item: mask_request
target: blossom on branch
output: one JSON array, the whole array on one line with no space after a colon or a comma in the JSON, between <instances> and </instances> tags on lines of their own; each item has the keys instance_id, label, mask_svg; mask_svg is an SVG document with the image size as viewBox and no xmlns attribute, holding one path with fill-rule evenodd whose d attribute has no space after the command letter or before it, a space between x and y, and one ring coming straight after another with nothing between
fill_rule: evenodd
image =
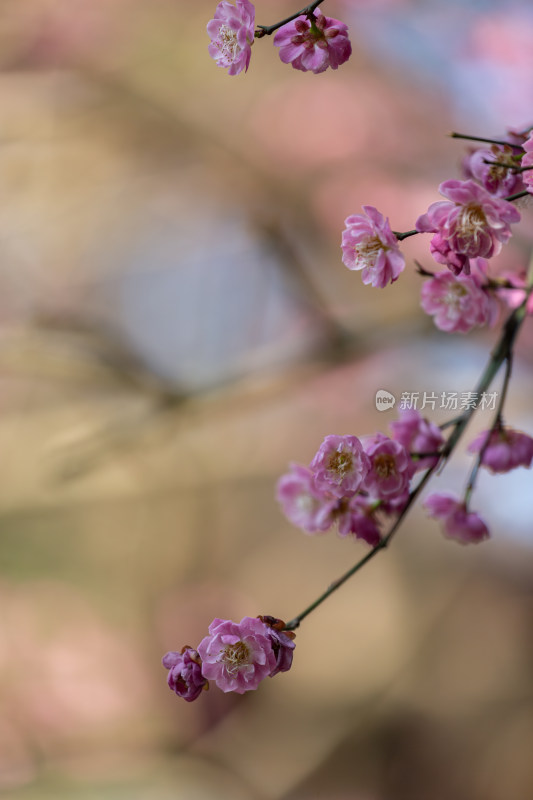
<instances>
[{"instance_id":1,"label":"blossom on branch","mask_svg":"<svg viewBox=\"0 0 533 800\"><path fill-rule=\"evenodd\" d=\"M267 633L270 638L276 660L276 664L270 675L271 678L280 672L288 671L292 665L295 644L293 640L296 635L292 632L284 631L285 623L281 620L271 616L265 615L258 618L267 626Z\"/></svg>"},{"instance_id":2,"label":"blossom on branch","mask_svg":"<svg viewBox=\"0 0 533 800\"><path fill-rule=\"evenodd\" d=\"M290 472L280 478L277 485L277 498L281 505L285 516L294 524L308 533L314 533L327 530L332 524L331 513L337 502L337 497L316 488L313 471L304 465L292 463L290 467Z\"/></svg>"},{"instance_id":3,"label":"blossom on branch","mask_svg":"<svg viewBox=\"0 0 533 800\"><path fill-rule=\"evenodd\" d=\"M180 652L168 651L162 659L162 664L169 672L167 681L170 688L179 696L189 702L194 701L204 689L208 689L208 682L202 674L201 660L198 652L187 646Z\"/></svg>"},{"instance_id":4,"label":"blossom on branch","mask_svg":"<svg viewBox=\"0 0 533 800\"><path fill-rule=\"evenodd\" d=\"M370 284L374 287L383 288L389 283L396 281L405 266L405 260L400 250L397 239L390 227L389 222L377 209L371 206L363 206L364 215L351 215L345 221L345 229L342 234L341 246L343 253L342 262L351 270L362 270L362 280L364 284Z\"/></svg>"},{"instance_id":5,"label":"blossom on branch","mask_svg":"<svg viewBox=\"0 0 533 800\"><path fill-rule=\"evenodd\" d=\"M492 325L496 322L499 311L498 301L490 293L482 288L477 275L454 275L448 271L438 273L423 283L421 291L421 306L426 313L433 316L436 327L446 332L469 332L474 326Z\"/></svg>"},{"instance_id":6,"label":"blossom on branch","mask_svg":"<svg viewBox=\"0 0 533 800\"><path fill-rule=\"evenodd\" d=\"M463 159L462 168L466 178L472 178L485 188L491 194L500 197L505 197L524 190L524 184L520 173L513 172L513 167L521 166L515 155L516 150L509 146L492 145L491 147L484 147L473 150ZM509 166L500 166L505 163ZM485 163L489 161L498 163Z\"/></svg>"},{"instance_id":7,"label":"blossom on branch","mask_svg":"<svg viewBox=\"0 0 533 800\"><path fill-rule=\"evenodd\" d=\"M456 275L462 272L470 274L470 258L489 258L500 253L502 243L507 242L511 235L510 224L519 221L521 216L518 210L509 202L494 196L481 186L473 181L448 180L439 185L439 192L449 200L434 203L429 207L428 211L417 219L415 225L417 232L431 232L435 234L429 247L436 262L445 264Z\"/></svg>"},{"instance_id":8,"label":"blossom on branch","mask_svg":"<svg viewBox=\"0 0 533 800\"><path fill-rule=\"evenodd\" d=\"M468 511L464 502L460 501L452 495L443 493L434 493L427 498L424 505L431 517L442 520L444 527L444 532L447 537L452 538L464 544L471 543L477 543L489 537L488 527L477 513Z\"/></svg>"},{"instance_id":9,"label":"blossom on branch","mask_svg":"<svg viewBox=\"0 0 533 800\"><path fill-rule=\"evenodd\" d=\"M369 494L373 498L386 501L407 499L410 481L414 474L415 467L406 449L401 443L390 438L380 432L365 440L364 447L366 453L370 460L370 468L365 478L363 487Z\"/></svg>"},{"instance_id":10,"label":"blossom on branch","mask_svg":"<svg viewBox=\"0 0 533 800\"><path fill-rule=\"evenodd\" d=\"M496 288L497 295L504 301L509 308L514 309L521 305L526 298L526 294L528 287L527 274L525 269L518 273L508 272L504 272L500 274L501 278L506 280L513 288L507 287ZM533 314L533 293L532 291L527 299L526 310L528 314Z\"/></svg>"},{"instance_id":11,"label":"blossom on branch","mask_svg":"<svg viewBox=\"0 0 533 800\"><path fill-rule=\"evenodd\" d=\"M347 435L343 436L327 435L309 466L314 473L314 484L320 490L327 491L337 497L352 496L360 487L370 467L370 462L358 437Z\"/></svg>"},{"instance_id":12,"label":"blossom on branch","mask_svg":"<svg viewBox=\"0 0 533 800\"><path fill-rule=\"evenodd\" d=\"M439 427L422 416L415 408L400 411L400 418L390 423L393 439L401 443L409 453L419 455L426 453L438 453L444 443L444 437ZM436 465L438 459L438 455L422 458L418 458L413 461L416 471L428 469Z\"/></svg>"},{"instance_id":13,"label":"blossom on branch","mask_svg":"<svg viewBox=\"0 0 533 800\"><path fill-rule=\"evenodd\" d=\"M209 635L202 640L198 646L198 652L202 660L202 674L209 680L214 680L219 689L225 692L234 692L241 694L257 688L258 684L276 670L277 661L268 627L258 618L244 617L240 623L217 618L209 625Z\"/></svg>"},{"instance_id":14,"label":"blossom on branch","mask_svg":"<svg viewBox=\"0 0 533 800\"><path fill-rule=\"evenodd\" d=\"M352 49L348 34L348 29L345 24L338 20L324 16L317 8L315 14L309 17L304 15L300 16L279 28L274 37L274 45L280 48L279 53L282 63L291 63L293 68L304 71L311 71L316 74L323 72L329 67L336 69L350 58Z\"/></svg>"},{"instance_id":15,"label":"blossom on branch","mask_svg":"<svg viewBox=\"0 0 533 800\"><path fill-rule=\"evenodd\" d=\"M378 522L375 517L376 502L366 497L359 494L345 501L339 501L345 505L344 513L338 517L338 534L343 537L350 536L364 541L374 548L381 541L381 533Z\"/></svg>"},{"instance_id":16,"label":"blossom on branch","mask_svg":"<svg viewBox=\"0 0 533 800\"><path fill-rule=\"evenodd\" d=\"M520 466L530 467L533 460L533 438L526 434L511 428L499 426L493 430L481 432L468 446L468 451L472 453L478 453L483 450L481 464L495 473L506 473Z\"/></svg>"},{"instance_id":17,"label":"blossom on branch","mask_svg":"<svg viewBox=\"0 0 533 800\"><path fill-rule=\"evenodd\" d=\"M214 18L207 24L207 31L211 39L208 49L210 56L216 61L218 66L228 69L228 75L235 75L247 70L250 62L251 54L251 46L254 40L255 18L255 8L249 0L236 0L236 6L226 0L222 0L217 6Z\"/></svg>"}]
</instances>

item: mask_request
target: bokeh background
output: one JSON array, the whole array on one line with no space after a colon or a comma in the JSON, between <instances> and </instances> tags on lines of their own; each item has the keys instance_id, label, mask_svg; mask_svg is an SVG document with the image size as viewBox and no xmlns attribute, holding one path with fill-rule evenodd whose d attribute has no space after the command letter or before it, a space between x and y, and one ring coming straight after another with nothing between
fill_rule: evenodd
<instances>
[{"instance_id":1,"label":"bokeh background","mask_svg":"<svg viewBox=\"0 0 533 800\"><path fill-rule=\"evenodd\" d=\"M533 124L533 12L528 2L327 1L327 12L348 22L355 52L343 68L314 77L282 65L270 40L255 42L250 72L231 79L208 58L205 26L216 4L199 0L2 0L0 24L0 792L11 800L212 800L525 800L533 796L533 483L530 470L501 477L482 475L474 501L494 533L491 541L468 549L443 539L436 525L414 509L391 547L308 619L298 633L294 669L241 698L213 690L187 705L168 691L161 654L201 640L212 618L265 614L290 619L365 552L363 546L335 536L307 537L286 522L274 499L275 482L290 461L308 462L325 434L385 432L395 413L375 410L375 391L468 391L475 385L497 333L446 336L421 312L414 258L431 267L426 237L405 240L408 267L394 287L374 291L341 264L339 244L344 218L369 203L383 210L396 230L407 230L437 195L438 182L457 175L464 147L444 135L452 129L495 136ZM520 340L508 404L508 422L533 433L532 325L527 322ZM533 245L532 211L522 204L524 220L497 263L504 269L524 268ZM270 24L297 10L289 0L257 1L257 22ZM470 461L460 452L437 482L440 488L461 489Z\"/></svg>"}]
</instances>

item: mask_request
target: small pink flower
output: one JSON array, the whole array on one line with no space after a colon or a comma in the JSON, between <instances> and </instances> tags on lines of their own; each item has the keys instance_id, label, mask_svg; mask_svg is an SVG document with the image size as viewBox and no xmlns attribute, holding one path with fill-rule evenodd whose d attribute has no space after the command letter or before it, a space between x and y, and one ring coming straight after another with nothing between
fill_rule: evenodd
<instances>
[{"instance_id":1,"label":"small pink flower","mask_svg":"<svg viewBox=\"0 0 533 800\"><path fill-rule=\"evenodd\" d=\"M179 696L189 702L194 701L204 689L208 689L208 683L202 672L200 656L196 650L186 646L180 653L172 651L165 654L162 659L163 666L169 670L167 681L170 688Z\"/></svg>"},{"instance_id":2,"label":"small pink flower","mask_svg":"<svg viewBox=\"0 0 533 800\"><path fill-rule=\"evenodd\" d=\"M518 273L506 272L501 273L500 277L507 280L510 284L517 288L497 288L497 295L506 303L509 308L514 309L521 305L525 298L527 286L527 275L525 270ZM529 296L526 306L526 310L528 314L533 314L533 291Z\"/></svg>"},{"instance_id":3,"label":"small pink flower","mask_svg":"<svg viewBox=\"0 0 533 800\"><path fill-rule=\"evenodd\" d=\"M209 680L214 680L217 686L224 692L235 692L239 694L256 689L259 683L276 669L276 659L268 626L257 618L244 617L240 623L216 618L209 626L209 635L200 642L198 649L202 662L202 674Z\"/></svg>"},{"instance_id":4,"label":"small pink flower","mask_svg":"<svg viewBox=\"0 0 533 800\"><path fill-rule=\"evenodd\" d=\"M424 505L431 517L442 520L444 527L444 532L447 537L452 538L464 544L469 543L477 543L489 537L488 527L477 513L467 511L465 503L460 501L452 495L435 493L428 497Z\"/></svg>"},{"instance_id":5,"label":"small pink flower","mask_svg":"<svg viewBox=\"0 0 533 800\"><path fill-rule=\"evenodd\" d=\"M487 437L489 440L482 457L481 464L495 473L504 473L521 466L529 468L533 460L533 438L528 435L510 428L500 427L490 431L485 431L478 435L469 445L468 451L472 453L479 453L485 445Z\"/></svg>"},{"instance_id":6,"label":"small pink flower","mask_svg":"<svg viewBox=\"0 0 533 800\"><path fill-rule=\"evenodd\" d=\"M236 0L236 6L226 0L222 0L216 7L215 16L207 25L207 32L211 38L211 42L208 47L209 54L216 61L218 66L228 69L228 75L234 75L248 69L251 56L251 46L254 40L255 8L249 0Z\"/></svg>"},{"instance_id":7,"label":"small pink flower","mask_svg":"<svg viewBox=\"0 0 533 800\"><path fill-rule=\"evenodd\" d=\"M381 534L379 525L375 517L375 503L360 495L357 495L352 498L338 501L345 506L344 507L337 518L339 535L343 537L350 536L364 541L374 548L381 541Z\"/></svg>"},{"instance_id":8,"label":"small pink flower","mask_svg":"<svg viewBox=\"0 0 533 800\"><path fill-rule=\"evenodd\" d=\"M332 522L329 518L330 509L335 505L336 498L315 487L314 474L309 468L299 464L290 464L291 471L280 478L277 485L277 498L282 507L285 516L298 527L309 533L314 533L327 530L331 526Z\"/></svg>"},{"instance_id":9,"label":"small pink flower","mask_svg":"<svg viewBox=\"0 0 533 800\"><path fill-rule=\"evenodd\" d=\"M473 179L483 186L488 192L495 196L504 198L509 195L523 191L524 185L520 173L516 173L510 168L520 166L515 156L518 151L510 146L504 146L492 145L492 147L485 147L473 150L464 158L462 166L465 177ZM487 161L498 162L497 164L488 164ZM498 165L507 164L509 168Z\"/></svg>"},{"instance_id":10,"label":"small pink flower","mask_svg":"<svg viewBox=\"0 0 533 800\"><path fill-rule=\"evenodd\" d=\"M405 447L396 441L380 433L364 441L364 449L370 460L370 468L363 484L363 489L367 491L371 497L383 500L391 500L395 498L403 498L408 491L410 481L415 471L415 467Z\"/></svg>"},{"instance_id":11,"label":"small pink flower","mask_svg":"<svg viewBox=\"0 0 533 800\"><path fill-rule=\"evenodd\" d=\"M319 10L315 8L315 15L312 21L306 16L302 15L278 29L274 37L274 45L280 48L279 54L282 63L291 63L293 68L304 71L311 71L316 74L323 72L329 67L336 69L350 58L352 50L347 26L338 20L324 16Z\"/></svg>"},{"instance_id":12,"label":"small pink flower","mask_svg":"<svg viewBox=\"0 0 533 800\"><path fill-rule=\"evenodd\" d=\"M267 627L267 632L271 642L276 659L276 664L273 670L270 674L270 677L274 677L277 673L287 671L291 668L293 659L293 653L295 646L294 640L295 634L289 631L284 631L285 624L283 621L271 616L266 615L258 617Z\"/></svg>"},{"instance_id":13,"label":"small pink flower","mask_svg":"<svg viewBox=\"0 0 533 800\"><path fill-rule=\"evenodd\" d=\"M494 325L500 313L498 303L494 296L480 286L479 279L474 275L459 275L455 276L450 272L440 272L424 282L421 291L421 306L426 313L433 316L436 327L447 332L467 332L476 326Z\"/></svg>"},{"instance_id":14,"label":"small pink flower","mask_svg":"<svg viewBox=\"0 0 533 800\"><path fill-rule=\"evenodd\" d=\"M446 265L455 274L462 272L468 274L470 270L469 259L478 257L489 258L500 252L502 243L507 242L511 235L510 224L520 220L520 212L509 202L490 194L486 189L471 180L464 181L449 180L440 185L439 192L450 200L433 203L426 214L420 216L415 223L416 231L436 233L430 246L435 260Z\"/></svg>"},{"instance_id":15,"label":"small pink flower","mask_svg":"<svg viewBox=\"0 0 533 800\"><path fill-rule=\"evenodd\" d=\"M523 145L525 153L522 159L521 166L526 167L533 167L533 132L531 132L528 139ZM529 193L533 193L533 168L522 172L522 178L526 188Z\"/></svg>"},{"instance_id":16,"label":"small pink flower","mask_svg":"<svg viewBox=\"0 0 533 800\"><path fill-rule=\"evenodd\" d=\"M397 279L405 266L405 260L400 250L397 239L390 227L389 222L378 210L371 206L362 206L366 215L351 215L345 221L346 227L342 234L343 263L351 270L362 270L362 280L364 284L370 284L374 287L383 288Z\"/></svg>"},{"instance_id":17,"label":"small pink flower","mask_svg":"<svg viewBox=\"0 0 533 800\"><path fill-rule=\"evenodd\" d=\"M400 419L390 423L394 439L402 444L410 454L437 453L445 442L442 432L437 426L426 419L415 409L406 409L401 411ZM414 463L416 471L427 469L436 465L439 456L416 459Z\"/></svg>"},{"instance_id":18,"label":"small pink flower","mask_svg":"<svg viewBox=\"0 0 533 800\"><path fill-rule=\"evenodd\" d=\"M329 492L337 497L352 496L359 488L369 469L369 460L363 450L362 444L357 437L348 435L343 436L327 435L309 466L314 473L315 487L320 490Z\"/></svg>"}]
</instances>

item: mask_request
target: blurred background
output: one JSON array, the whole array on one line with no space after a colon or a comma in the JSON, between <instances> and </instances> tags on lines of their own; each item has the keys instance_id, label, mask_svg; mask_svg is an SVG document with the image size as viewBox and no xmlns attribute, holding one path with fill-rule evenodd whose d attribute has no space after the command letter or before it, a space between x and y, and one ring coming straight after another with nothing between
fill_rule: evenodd
<instances>
[{"instance_id":1,"label":"blurred background","mask_svg":"<svg viewBox=\"0 0 533 800\"><path fill-rule=\"evenodd\" d=\"M489 543L466 549L443 539L436 525L415 508L391 547L305 621L298 633L294 669L241 698L212 690L190 705L169 693L162 653L200 642L212 618L266 614L291 619L366 550L333 534L308 538L285 521L274 498L275 482L290 461L308 463L325 434L385 432L396 411L377 412L375 392L460 392L472 390L497 334L444 335L420 310L415 258L431 269L427 236L405 240L408 267L395 286L374 291L340 263L340 235L345 217L367 204L380 208L396 230L407 230L437 196L438 183L457 174L464 147L446 136L451 129L495 137L533 124L533 12L528 2L324 2L324 11L349 23L354 53L337 72L302 74L281 63L270 40L255 41L249 73L231 78L208 57L205 28L216 4L199 0L3 0L0 11L0 792L11 800L145 800L428 800L524 800L533 796L533 483L526 469L501 478L482 474L474 500L494 534ZM533 327L529 321L521 334L507 409L508 423L533 434ZM497 262L502 269L519 270L527 264L533 241L531 209L522 204L523 222ZM270 25L298 9L288 0L256 2L258 23ZM460 490L470 461L460 452L434 486ZM480 412L471 432L487 427L488 417Z\"/></svg>"}]
</instances>

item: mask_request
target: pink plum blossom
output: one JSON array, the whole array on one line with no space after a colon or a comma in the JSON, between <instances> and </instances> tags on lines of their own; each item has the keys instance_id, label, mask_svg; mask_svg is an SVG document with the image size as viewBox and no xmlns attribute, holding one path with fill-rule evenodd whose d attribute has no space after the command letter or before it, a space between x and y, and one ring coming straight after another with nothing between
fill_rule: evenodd
<instances>
[{"instance_id":1,"label":"pink plum blossom","mask_svg":"<svg viewBox=\"0 0 533 800\"><path fill-rule=\"evenodd\" d=\"M526 296L526 291L528 287L527 280L527 274L525 270L518 273L506 272L501 273L501 278L506 280L513 288L497 288L497 295L506 303L509 308L514 309L521 305ZM528 314L533 314L533 292L531 292L526 303L526 310Z\"/></svg>"},{"instance_id":2,"label":"pink plum blossom","mask_svg":"<svg viewBox=\"0 0 533 800\"><path fill-rule=\"evenodd\" d=\"M345 507L338 517L338 529L339 535L344 537L351 536L364 541L373 547L379 544L381 537L380 529L375 516L376 503L360 495L356 495L340 503L344 503Z\"/></svg>"},{"instance_id":3,"label":"pink plum blossom","mask_svg":"<svg viewBox=\"0 0 533 800\"><path fill-rule=\"evenodd\" d=\"M416 230L420 232L431 232L435 234L430 245L431 252L437 262L445 264L456 275L463 271L467 275L470 270L469 259L478 257L489 258L500 253L502 243L507 242L511 235L510 224L520 220L520 213L510 202L494 196L483 187L471 180L448 180L440 185L439 190L448 200L434 203L430 206L427 213L420 216L415 223Z\"/></svg>"},{"instance_id":4,"label":"pink plum blossom","mask_svg":"<svg viewBox=\"0 0 533 800\"><path fill-rule=\"evenodd\" d=\"M446 332L469 332L474 326L492 325L496 322L499 312L498 302L492 294L482 288L476 275L454 275L450 272L439 272L423 283L421 291L421 306L426 313L433 316L436 327Z\"/></svg>"},{"instance_id":5,"label":"pink plum blossom","mask_svg":"<svg viewBox=\"0 0 533 800\"><path fill-rule=\"evenodd\" d=\"M434 493L426 499L424 506L428 511L430 516L443 522L445 535L464 544L471 543L477 543L489 537L489 532L487 526L478 514L467 510L465 503L451 495L443 493Z\"/></svg>"},{"instance_id":6,"label":"pink plum blossom","mask_svg":"<svg viewBox=\"0 0 533 800\"><path fill-rule=\"evenodd\" d=\"M279 28L274 37L274 45L280 48L279 53L282 63L291 63L293 68L304 71L311 71L316 74L323 72L329 67L336 69L350 58L352 49L348 34L348 29L345 24L338 20L324 16L317 8L312 19L304 15L300 16Z\"/></svg>"},{"instance_id":7,"label":"pink plum blossom","mask_svg":"<svg viewBox=\"0 0 533 800\"><path fill-rule=\"evenodd\" d=\"M266 615L258 617L267 627L267 633L270 638L273 649L276 659L276 664L269 677L273 677L280 672L288 671L292 665L295 644L293 640L296 635L292 632L284 630L285 624L283 621L271 616Z\"/></svg>"},{"instance_id":8,"label":"pink plum blossom","mask_svg":"<svg viewBox=\"0 0 533 800\"><path fill-rule=\"evenodd\" d=\"M215 16L207 25L207 31L211 39L208 49L210 56L216 61L218 66L228 69L228 75L234 75L248 69L251 56L251 46L254 40L255 8L249 0L236 0L236 6L226 0L222 0L216 7Z\"/></svg>"},{"instance_id":9,"label":"pink plum blossom","mask_svg":"<svg viewBox=\"0 0 533 800\"><path fill-rule=\"evenodd\" d=\"M349 435L342 436L327 435L309 466L314 473L314 484L320 490L329 492L337 497L352 496L358 490L368 471L370 462L363 449L361 442L357 437Z\"/></svg>"},{"instance_id":10,"label":"pink plum blossom","mask_svg":"<svg viewBox=\"0 0 533 800\"><path fill-rule=\"evenodd\" d=\"M532 169L527 170L522 173L523 181L528 192L533 194L533 133L532 131L523 146L525 151L521 164L522 167L531 167Z\"/></svg>"},{"instance_id":11,"label":"pink plum blossom","mask_svg":"<svg viewBox=\"0 0 533 800\"><path fill-rule=\"evenodd\" d=\"M202 673L206 679L215 681L216 685L224 692L234 692L241 694L251 690L255 690L261 681L273 673L277 666L277 661L268 627L258 618L244 617L240 623L217 618L209 625L209 634L198 644L198 652L202 660Z\"/></svg>"},{"instance_id":12,"label":"pink plum blossom","mask_svg":"<svg viewBox=\"0 0 533 800\"><path fill-rule=\"evenodd\" d=\"M167 680L170 688L179 696L189 702L194 701L204 689L208 689L208 682L202 674L201 660L198 652L192 648L185 646L180 653L172 651L165 654L162 659L162 664L169 672Z\"/></svg>"},{"instance_id":13,"label":"pink plum blossom","mask_svg":"<svg viewBox=\"0 0 533 800\"><path fill-rule=\"evenodd\" d=\"M326 530L331 526L330 510L335 506L337 498L317 488L315 484L314 473L309 468L302 465L292 463L290 467L290 472L280 478L277 485L277 498L282 507L285 516L294 524L308 533L315 533Z\"/></svg>"},{"instance_id":14,"label":"pink plum blossom","mask_svg":"<svg viewBox=\"0 0 533 800\"><path fill-rule=\"evenodd\" d=\"M509 146L492 145L492 147L484 147L473 150L464 158L462 166L465 177L473 179L483 186L488 192L502 198L524 190L524 185L520 173L513 172L512 167L521 166L516 157L516 149ZM488 164L487 161L498 162L497 164ZM499 165L507 164L509 168Z\"/></svg>"},{"instance_id":15,"label":"pink plum blossom","mask_svg":"<svg viewBox=\"0 0 533 800\"><path fill-rule=\"evenodd\" d=\"M362 270L362 280L364 284L370 284L374 287L383 288L389 283L396 281L405 266L405 260L400 250L397 239L390 227L389 222L378 210L371 206L363 206L364 215L351 215L345 221L345 229L342 234L342 240L343 262L350 270Z\"/></svg>"},{"instance_id":16,"label":"pink plum blossom","mask_svg":"<svg viewBox=\"0 0 533 800\"><path fill-rule=\"evenodd\" d=\"M480 453L485 446L481 460L481 464L495 473L504 473L521 466L529 468L533 460L533 438L526 434L507 427L498 427L493 430L481 432L469 445L468 451L472 453ZM488 444L484 446L488 439Z\"/></svg>"},{"instance_id":17,"label":"pink plum blossom","mask_svg":"<svg viewBox=\"0 0 533 800\"><path fill-rule=\"evenodd\" d=\"M392 421L390 425L394 439L401 443L410 454L437 453L445 442L442 432L436 425L425 418L415 409L405 409L400 412L400 419ZM438 456L416 459L414 464L417 471L434 467L438 461Z\"/></svg>"},{"instance_id":18,"label":"pink plum blossom","mask_svg":"<svg viewBox=\"0 0 533 800\"><path fill-rule=\"evenodd\" d=\"M363 484L363 489L367 491L372 498L384 500L391 500L397 498L404 498L409 490L409 483L415 471L415 467L406 448L400 443L380 433L365 440L364 447L366 453L370 460L370 467Z\"/></svg>"}]
</instances>

